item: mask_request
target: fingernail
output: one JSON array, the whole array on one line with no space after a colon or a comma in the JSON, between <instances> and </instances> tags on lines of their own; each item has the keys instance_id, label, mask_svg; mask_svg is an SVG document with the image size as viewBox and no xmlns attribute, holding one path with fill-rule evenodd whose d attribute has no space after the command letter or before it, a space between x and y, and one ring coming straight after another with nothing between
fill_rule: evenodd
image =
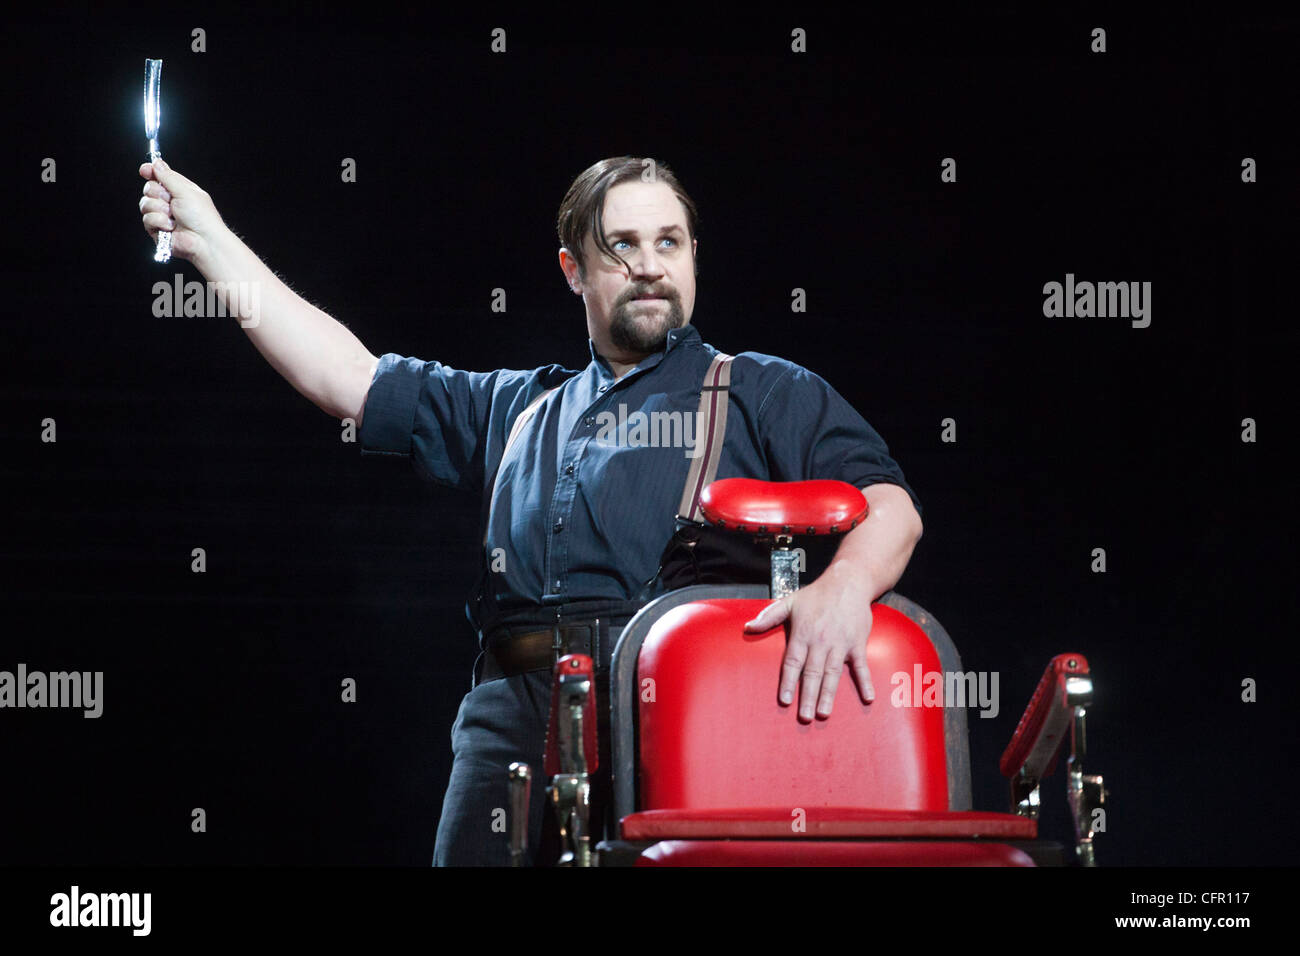
<instances>
[{"instance_id":1,"label":"fingernail","mask_svg":"<svg viewBox=\"0 0 1300 956\"><path fill-rule=\"evenodd\" d=\"M786 691L781 693L780 697L781 703L788 704L792 702L792 692Z\"/></svg>"}]
</instances>

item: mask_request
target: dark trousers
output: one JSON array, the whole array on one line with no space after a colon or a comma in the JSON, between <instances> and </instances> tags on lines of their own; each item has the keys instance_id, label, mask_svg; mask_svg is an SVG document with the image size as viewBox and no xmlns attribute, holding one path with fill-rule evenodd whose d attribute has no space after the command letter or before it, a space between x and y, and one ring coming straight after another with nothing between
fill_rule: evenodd
<instances>
[{"instance_id":1,"label":"dark trousers","mask_svg":"<svg viewBox=\"0 0 1300 956\"><path fill-rule=\"evenodd\" d=\"M552 682L550 670L515 675L478 685L463 699L451 732L454 761L437 831L433 862L434 866L510 866L508 766L517 760L528 764L533 772L529 813L529 863L535 866L553 865L561 851L554 814L546 802L547 779L543 767ZM591 847L602 837L602 822L610 804L608 679L602 671L597 674L598 733L600 744L600 767L592 777Z\"/></svg>"}]
</instances>

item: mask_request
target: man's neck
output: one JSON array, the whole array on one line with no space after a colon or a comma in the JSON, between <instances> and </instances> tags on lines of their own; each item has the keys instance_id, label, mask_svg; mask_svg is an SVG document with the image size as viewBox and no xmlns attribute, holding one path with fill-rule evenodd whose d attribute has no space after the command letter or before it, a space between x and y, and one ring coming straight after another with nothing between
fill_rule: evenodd
<instances>
[{"instance_id":1,"label":"man's neck","mask_svg":"<svg viewBox=\"0 0 1300 956\"><path fill-rule=\"evenodd\" d=\"M605 352L597 349L597 353L605 360L614 375L616 381L622 378L640 364L650 353L643 355L620 353L619 359L615 359Z\"/></svg>"},{"instance_id":2,"label":"man's neck","mask_svg":"<svg viewBox=\"0 0 1300 956\"><path fill-rule=\"evenodd\" d=\"M623 363L607 359L616 381L619 380L638 365L640 361L629 363Z\"/></svg>"},{"instance_id":3,"label":"man's neck","mask_svg":"<svg viewBox=\"0 0 1300 956\"><path fill-rule=\"evenodd\" d=\"M623 353L621 357L631 361L620 361L612 357L599 346L596 346L596 353L606 361L614 375L617 382L651 355L663 350L663 347L640 355ZM686 326L685 322L682 327Z\"/></svg>"}]
</instances>

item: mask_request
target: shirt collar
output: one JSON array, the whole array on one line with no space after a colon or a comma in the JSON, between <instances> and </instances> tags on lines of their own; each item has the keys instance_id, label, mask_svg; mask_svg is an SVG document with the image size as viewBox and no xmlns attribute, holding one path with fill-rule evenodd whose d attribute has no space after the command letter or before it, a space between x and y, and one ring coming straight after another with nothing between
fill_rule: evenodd
<instances>
[{"instance_id":1,"label":"shirt collar","mask_svg":"<svg viewBox=\"0 0 1300 956\"><path fill-rule=\"evenodd\" d=\"M630 374L653 367L663 360L671 350L683 343L699 343L701 339L698 329L690 322L683 326L669 331L662 351L650 354L626 374ZM595 366L605 374L612 378L612 371L606 359L598 354L595 348L594 341L589 338L588 342L590 355Z\"/></svg>"}]
</instances>

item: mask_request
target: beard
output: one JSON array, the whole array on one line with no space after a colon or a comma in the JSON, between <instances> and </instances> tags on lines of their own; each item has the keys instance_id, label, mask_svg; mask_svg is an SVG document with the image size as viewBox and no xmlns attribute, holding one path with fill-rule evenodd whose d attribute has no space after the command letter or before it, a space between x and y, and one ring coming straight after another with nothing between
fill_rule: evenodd
<instances>
[{"instance_id":1,"label":"beard","mask_svg":"<svg viewBox=\"0 0 1300 956\"><path fill-rule=\"evenodd\" d=\"M667 294L663 299L648 301L629 300L616 307L611 316L610 332L612 341L615 346L627 352L645 354L661 350L666 343L668 332L686 324L679 297L673 292Z\"/></svg>"}]
</instances>

